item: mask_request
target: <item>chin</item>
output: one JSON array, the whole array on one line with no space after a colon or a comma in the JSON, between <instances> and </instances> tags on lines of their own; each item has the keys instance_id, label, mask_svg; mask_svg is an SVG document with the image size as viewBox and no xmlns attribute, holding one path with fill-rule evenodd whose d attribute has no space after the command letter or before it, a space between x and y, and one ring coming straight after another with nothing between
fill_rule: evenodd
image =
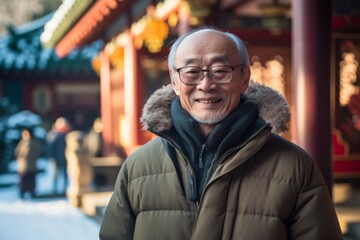
<instances>
[{"instance_id":1,"label":"chin","mask_svg":"<svg viewBox=\"0 0 360 240\"><path fill-rule=\"evenodd\" d=\"M213 115L209 114L208 116L192 116L198 123L203 124L210 125L214 125L222 121L225 117L222 115Z\"/></svg>"}]
</instances>

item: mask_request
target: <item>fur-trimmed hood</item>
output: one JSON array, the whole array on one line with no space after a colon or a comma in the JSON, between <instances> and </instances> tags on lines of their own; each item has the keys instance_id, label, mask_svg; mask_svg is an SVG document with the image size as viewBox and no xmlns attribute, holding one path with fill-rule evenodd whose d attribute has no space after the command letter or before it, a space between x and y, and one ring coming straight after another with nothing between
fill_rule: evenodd
<instances>
[{"instance_id":1,"label":"fur-trimmed hood","mask_svg":"<svg viewBox=\"0 0 360 240\"><path fill-rule=\"evenodd\" d=\"M259 111L259 115L269 124L272 126L272 132L279 134L287 131L289 127L290 117L290 111L289 106L285 98L280 94L274 90L261 84L251 81L245 94L249 99L257 103ZM155 91L149 98L144 106L141 118L141 122L143 126L143 129L158 132L170 129L172 126L172 121L170 115L170 108L172 100L176 97L176 95L170 84Z\"/></svg>"}]
</instances>

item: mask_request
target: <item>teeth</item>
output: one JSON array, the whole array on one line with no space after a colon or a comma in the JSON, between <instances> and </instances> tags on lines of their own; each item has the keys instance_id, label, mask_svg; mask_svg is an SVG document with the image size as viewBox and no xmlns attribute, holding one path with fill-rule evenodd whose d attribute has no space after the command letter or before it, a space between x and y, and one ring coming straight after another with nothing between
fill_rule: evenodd
<instances>
[{"instance_id":1,"label":"teeth","mask_svg":"<svg viewBox=\"0 0 360 240\"><path fill-rule=\"evenodd\" d=\"M198 100L199 102L204 103L214 103L220 101L219 99L212 99L210 100Z\"/></svg>"}]
</instances>

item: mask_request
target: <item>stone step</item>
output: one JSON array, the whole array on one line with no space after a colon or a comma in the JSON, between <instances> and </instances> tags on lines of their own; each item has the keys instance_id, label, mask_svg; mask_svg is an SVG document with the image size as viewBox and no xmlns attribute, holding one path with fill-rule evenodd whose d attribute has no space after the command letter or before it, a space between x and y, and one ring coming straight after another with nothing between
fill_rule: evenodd
<instances>
[{"instance_id":1,"label":"stone step","mask_svg":"<svg viewBox=\"0 0 360 240\"><path fill-rule=\"evenodd\" d=\"M106 192L97 192L87 193L83 195L81 201L82 205L82 209L88 216L93 217L101 213L100 209L105 209L109 202L113 192L112 191L108 191Z\"/></svg>"}]
</instances>

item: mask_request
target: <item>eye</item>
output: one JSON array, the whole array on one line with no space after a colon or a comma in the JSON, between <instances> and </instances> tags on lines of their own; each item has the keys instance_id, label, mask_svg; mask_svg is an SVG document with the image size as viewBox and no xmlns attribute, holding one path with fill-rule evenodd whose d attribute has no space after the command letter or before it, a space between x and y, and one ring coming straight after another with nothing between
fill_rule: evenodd
<instances>
[{"instance_id":1,"label":"eye","mask_svg":"<svg viewBox=\"0 0 360 240\"><path fill-rule=\"evenodd\" d=\"M182 70L184 74L199 74L201 71L201 69L197 67L184 67Z\"/></svg>"},{"instance_id":2,"label":"eye","mask_svg":"<svg viewBox=\"0 0 360 240\"><path fill-rule=\"evenodd\" d=\"M233 70L229 67L225 66L216 66L218 67L213 67L212 70L213 74L218 75L223 75L231 72Z\"/></svg>"}]
</instances>

